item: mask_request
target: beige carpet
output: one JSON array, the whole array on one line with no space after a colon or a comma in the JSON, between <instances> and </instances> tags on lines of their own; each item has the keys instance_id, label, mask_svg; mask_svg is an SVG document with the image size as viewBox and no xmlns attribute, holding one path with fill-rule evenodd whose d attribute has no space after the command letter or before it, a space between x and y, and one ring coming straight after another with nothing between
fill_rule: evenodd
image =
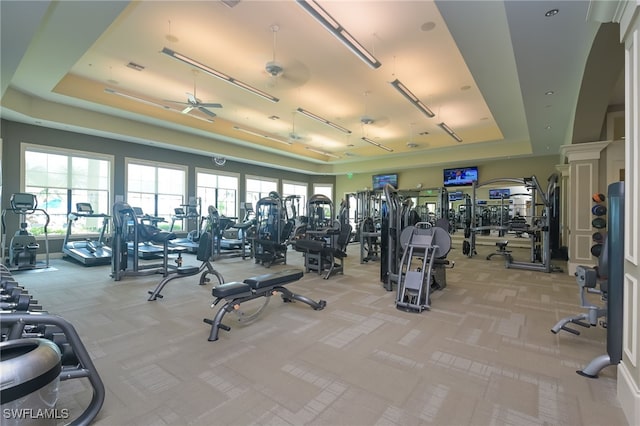
<instances>
[{"instance_id":1,"label":"beige carpet","mask_svg":"<svg viewBox=\"0 0 640 426\"><path fill-rule=\"evenodd\" d=\"M201 320L213 317L211 286L197 286L198 276L173 281L163 291L164 299L148 303L147 296L161 276L128 277L118 283L110 279L110 266L86 268L64 260L53 260L54 270L41 273L17 273L15 278L29 289L50 313L60 314L75 325L93 358L108 391L96 425L424 425L627 425L616 398L616 367L607 367L596 380L581 377L574 372L605 351L605 330L600 327L581 330L582 335L552 334L549 329L559 318L580 312L576 280L565 273L549 274L504 268L502 258L484 259L495 247L478 247L479 255L468 260L455 245L448 258L456 262L455 268L447 271L447 288L432 295L432 310L417 314L395 310L394 293L386 292L379 281L380 262L359 264L359 245L351 244L344 274L324 280L312 272L287 288L316 300L325 299L328 307L318 312L301 303L285 304L275 296L260 317L249 325L240 324L234 312L224 318L232 331L221 331L218 342L208 342L210 327ZM217 260L215 266L229 282L275 270L302 266L302 254L290 250L287 264L267 268L239 258ZM61 383L59 407L70 408L72 417L81 413L91 395L85 378ZM265 299L248 302L243 310L246 315ZM526 260L527 250L515 251L516 260ZM191 256L186 263L196 264Z\"/></svg>"}]
</instances>

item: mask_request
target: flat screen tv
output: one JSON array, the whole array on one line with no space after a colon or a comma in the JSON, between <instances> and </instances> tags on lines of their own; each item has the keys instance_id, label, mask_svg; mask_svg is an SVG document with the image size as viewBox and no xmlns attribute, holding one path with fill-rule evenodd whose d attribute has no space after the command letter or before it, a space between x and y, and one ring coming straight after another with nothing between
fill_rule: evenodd
<instances>
[{"instance_id":1,"label":"flat screen tv","mask_svg":"<svg viewBox=\"0 0 640 426\"><path fill-rule=\"evenodd\" d=\"M449 195L449 200L450 202L454 201L458 201L463 199L463 192L461 191L457 191L453 192L450 192Z\"/></svg>"},{"instance_id":2,"label":"flat screen tv","mask_svg":"<svg viewBox=\"0 0 640 426\"><path fill-rule=\"evenodd\" d=\"M390 184L392 186L396 189L398 189L398 173L393 173L391 174L381 174L372 176L372 186L373 190L382 190L386 184Z\"/></svg>"},{"instance_id":3,"label":"flat screen tv","mask_svg":"<svg viewBox=\"0 0 640 426\"><path fill-rule=\"evenodd\" d=\"M473 181L478 181L478 169L476 165L471 167L449 168L443 170L443 183L445 187L454 186L471 186Z\"/></svg>"},{"instance_id":4,"label":"flat screen tv","mask_svg":"<svg viewBox=\"0 0 640 426\"><path fill-rule=\"evenodd\" d=\"M510 190L511 189L508 188L504 189L490 189L489 192L489 199L495 200L498 199L503 199L501 198L508 199L510 196Z\"/></svg>"}]
</instances>

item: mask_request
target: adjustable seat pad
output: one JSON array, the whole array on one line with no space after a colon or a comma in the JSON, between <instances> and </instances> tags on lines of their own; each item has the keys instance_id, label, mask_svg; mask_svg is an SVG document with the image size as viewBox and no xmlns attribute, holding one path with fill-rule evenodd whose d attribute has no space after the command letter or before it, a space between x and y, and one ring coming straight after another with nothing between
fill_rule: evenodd
<instances>
[{"instance_id":1,"label":"adjustable seat pad","mask_svg":"<svg viewBox=\"0 0 640 426\"><path fill-rule=\"evenodd\" d=\"M300 239L295 242L295 248L300 251L307 251L316 253L322 251L325 246L325 244L323 241L306 239Z\"/></svg>"},{"instance_id":2,"label":"adjustable seat pad","mask_svg":"<svg viewBox=\"0 0 640 426\"><path fill-rule=\"evenodd\" d=\"M220 284L212 289L212 295L217 298L227 298L231 296L238 297L244 297L252 295L251 287L248 284L240 282L230 282L228 283Z\"/></svg>"},{"instance_id":3,"label":"adjustable seat pad","mask_svg":"<svg viewBox=\"0 0 640 426\"><path fill-rule=\"evenodd\" d=\"M289 269L273 273L265 274L245 279L244 283L250 286L252 289L257 290L262 288L266 288L289 283L300 279L304 275L302 270L297 270Z\"/></svg>"}]
</instances>

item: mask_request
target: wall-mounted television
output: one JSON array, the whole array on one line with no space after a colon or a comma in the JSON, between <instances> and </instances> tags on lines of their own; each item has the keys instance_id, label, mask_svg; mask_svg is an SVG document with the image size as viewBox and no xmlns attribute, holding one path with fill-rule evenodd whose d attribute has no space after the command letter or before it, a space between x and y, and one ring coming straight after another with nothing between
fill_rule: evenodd
<instances>
[{"instance_id":1,"label":"wall-mounted television","mask_svg":"<svg viewBox=\"0 0 640 426\"><path fill-rule=\"evenodd\" d=\"M508 199L510 196L510 191L509 187L504 189L490 189L489 192L489 199L495 200L496 199L503 199L501 198Z\"/></svg>"},{"instance_id":2,"label":"wall-mounted television","mask_svg":"<svg viewBox=\"0 0 640 426\"><path fill-rule=\"evenodd\" d=\"M443 170L443 183L445 187L452 186L471 186L473 181L478 181L478 169L476 165L471 167L449 168Z\"/></svg>"},{"instance_id":3,"label":"wall-mounted television","mask_svg":"<svg viewBox=\"0 0 640 426\"><path fill-rule=\"evenodd\" d=\"M458 201L463 199L463 192L461 191L457 191L453 192L450 192L449 195L449 200L450 202L454 201Z\"/></svg>"},{"instance_id":4,"label":"wall-mounted television","mask_svg":"<svg viewBox=\"0 0 640 426\"><path fill-rule=\"evenodd\" d=\"M398 173L392 173L390 174L380 174L372 176L372 186L373 190L382 190L386 184L390 184L392 186L396 189L398 189Z\"/></svg>"}]
</instances>

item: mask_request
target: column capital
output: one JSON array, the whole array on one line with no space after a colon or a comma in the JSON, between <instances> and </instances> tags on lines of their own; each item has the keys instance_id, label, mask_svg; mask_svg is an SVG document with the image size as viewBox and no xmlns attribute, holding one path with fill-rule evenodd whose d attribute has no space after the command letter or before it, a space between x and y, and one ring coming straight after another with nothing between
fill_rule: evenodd
<instances>
[{"instance_id":1,"label":"column capital","mask_svg":"<svg viewBox=\"0 0 640 426\"><path fill-rule=\"evenodd\" d=\"M592 142L575 144L565 145L561 145L561 154L569 160L569 162L573 162L583 160L595 160L600 159L600 153L605 147L609 145L610 141L601 141L597 142Z\"/></svg>"},{"instance_id":2,"label":"column capital","mask_svg":"<svg viewBox=\"0 0 640 426\"><path fill-rule=\"evenodd\" d=\"M570 165L568 164L556 164L555 167L556 171L559 172L561 177L565 177L570 175Z\"/></svg>"}]
</instances>

